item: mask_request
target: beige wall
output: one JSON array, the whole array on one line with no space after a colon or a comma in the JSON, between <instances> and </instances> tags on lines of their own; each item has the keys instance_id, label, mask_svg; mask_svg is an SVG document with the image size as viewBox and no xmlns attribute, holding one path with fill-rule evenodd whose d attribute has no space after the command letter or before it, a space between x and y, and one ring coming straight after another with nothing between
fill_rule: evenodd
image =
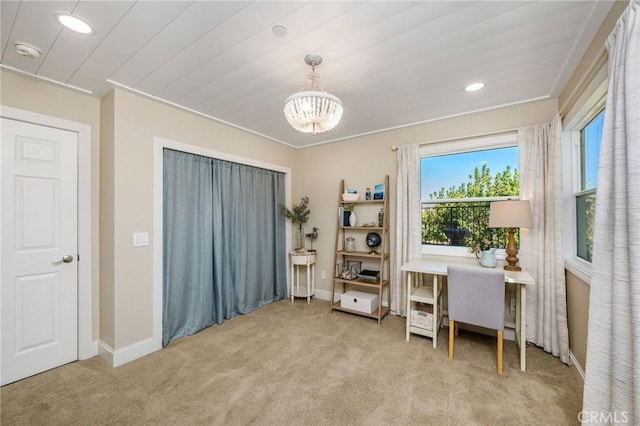
<instances>
[{"instance_id":1,"label":"beige wall","mask_svg":"<svg viewBox=\"0 0 640 426\"><path fill-rule=\"evenodd\" d=\"M568 305L567 310L570 348L579 365L584 368L586 360L587 327L590 289L588 285L567 270L566 275L566 284Z\"/></svg>"},{"instance_id":2,"label":"beige wall","mask_svg":"<svg viewBox=\"0 0 640 426\"><path fill-rule=\"evenodd\" d=\"M105 200L102 220L113 222L102 229L113 233L102 237L113 241L113 249L102 254L103 264L113 264L113 306L107 306L108 300L102 301L102 307L108 311L113 308L114 346L116 350L152 337L152 285L153 259L152 255L153 233L153 145L155 136L286 167L293 168L295 160L295 149L185 111L122 90L116 89L113 93L113 174L107 172L105 178L113 182L113 193L110 200ZM149 232L151 246L134 248L131 235L135 232ZM103 182L103 188L109 187L111 182Z\"/></svg>"},{"instance_id":3,"label":"beige wall","mask_svg":"<svg viewBox=\"0 0 640 426\"><path fill-rule=\"evenodd\" d=\"M101 130L100 157L101 161L100 174L100 211L102 220L100 222L100 262L101 266L100 275L100 341L112 348L115 348L114 279L114 221L107 219L114 217L114 147L114 118L115 113L114 106L114 93L110 92L101 99Z\"/></svg>"},{"instance_id":4,"label":"beige wall","mask_svg":"<svg viewBox=\"0 0 640 426\"><path fill-rule=\"evenodd\" d=\"M94 341L99 338L99 239L99 174L100 148L99 144L100 126L100 102L97 98L78 92L18 74L0 69L0 104L63 119L91 125L91 135L92 153L91 164L92 182L91 195L92 251L93 255L92 264L92 333Z\"/></svg>"},{"instance_id":5,"label":"beige wall","mask_svg":"<svg viewBox=\"0 0 640 426\"><path fill-rule=\"evenodd\" d=\"M332 282L339 185L341 179L345 179L347 186L363 192L366 187L383 181L385 175L389 175L391 190L390 196L391 224L394 224L396 159L391 149L392 145L413 144L423 144L444 140L474 136L503 131L512 130L518 127L551 120L558 110L557 99L552 99L497 109L414 126L329 144L320 145L300 150L296 152L294 201L302 195L310 196L311 215L308 227L317 226L320 230L320 236L313 245L318 251L317 262L316 287L320 290L330 291ZM358 218L358 222L377 221L377 209ZM326 279L320 279L320 271L326 271ZM392 226L390 239L394 239Z\"/></svg>"}]
</instances>

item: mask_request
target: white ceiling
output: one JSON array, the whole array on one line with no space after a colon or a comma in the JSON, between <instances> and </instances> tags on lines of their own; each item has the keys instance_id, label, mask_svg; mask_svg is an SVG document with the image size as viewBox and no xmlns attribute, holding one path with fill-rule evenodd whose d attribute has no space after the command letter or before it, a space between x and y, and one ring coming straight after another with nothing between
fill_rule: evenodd
<instances>
[{"instance_id":1,"label":"white ceiling","mask_svg":"<svg viewBox=\"0 0 640 426\"><path fill-rule=\"evenodd\" d=\"M438 1L416 2L394 1L337 1L333 2L273 1L11 1L1 0L1 65L67 85L101 96L117 84L203 114L296 147L301 147L499 106L558 96L613 3L609 1L492 1L486 2ZM317 69L323 89L341 98L345 110L342 120L334 130L316 135L298 133L289 126L282 112L285 97L303 88L309 68L303 61L306 54L319 53L325 60ZM90 22L96 30L93 35L81 35L64 28L53 15L61 11L70 12ZM22 57L14 50L16 40L36 45L44 53L37 59ZM467 83L480 80L487 84L480 92L467 93L462 90ZM289 34L282 39L271 33L274 25L286 26Z\"/></svg>"}]
</instances>

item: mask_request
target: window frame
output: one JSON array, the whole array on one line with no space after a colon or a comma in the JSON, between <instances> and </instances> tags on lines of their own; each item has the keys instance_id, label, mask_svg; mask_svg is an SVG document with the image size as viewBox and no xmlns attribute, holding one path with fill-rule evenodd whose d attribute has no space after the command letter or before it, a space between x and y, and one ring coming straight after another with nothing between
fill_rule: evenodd
<instances>
[{"instance_id":1,"label":"window frame","mask_svg":"<svg viewBox=\"0 0 640 426\"><path fill-rule=\"evenodd\" d=\"M582 188L582 173L581 130L593 120L605 107L608 81L604 79L588 98L578 106L576 112L571 120L564 124L562 139L563 190L564 206L564 245L565 269L589 285L591 275L592 263L577 256L577 208L576 204L577 196L597 192L597 187L584 190Z\"/></svg>"},{"instance_id":2,"label":"window frame","mask_svg":"<svg viewBox=\"0 0 640 426\"><path fill-rule=\"evenodd\" d=\"M456 154L468 152L480 151L518 146L518 138L517 131L509 131L480 136L440 141L422 144L419 150L419 158ZM475 254L470 252L467 247L439 245L421 244L421 253L424 255L434 255L475 258ZM495 201L504 200L509 198L519 200L520 194L516 196L510 196L490 197L479 199L475 198L448 200L439 200L436 202L465 201ZM505 249L498 249L496 252L496 259L503 260L506 258ZM421 203L420 212L422 212L422 204L427 203L433 203L433 200L423 200L421 197ZM518 150L518 169L519 171L520 153Z\"/></svg>"}]
</instances>

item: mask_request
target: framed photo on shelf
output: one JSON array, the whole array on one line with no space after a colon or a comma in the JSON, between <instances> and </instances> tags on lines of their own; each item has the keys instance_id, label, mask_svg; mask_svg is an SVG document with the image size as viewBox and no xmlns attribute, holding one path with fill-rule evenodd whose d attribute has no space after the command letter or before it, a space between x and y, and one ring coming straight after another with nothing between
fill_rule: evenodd
<instances>
[{"instance_id":1,"label":"framed photo on shelf","mask_svg":"<svg viewBox=\"0 0 640 426\"><path fill-rule=\"evenodd\" d=\"M384 199L384 193L385 189L384 184L378 184L374 185L374 190L373 199L376 200L380 200Z\"/></svg>"}]
</instances>

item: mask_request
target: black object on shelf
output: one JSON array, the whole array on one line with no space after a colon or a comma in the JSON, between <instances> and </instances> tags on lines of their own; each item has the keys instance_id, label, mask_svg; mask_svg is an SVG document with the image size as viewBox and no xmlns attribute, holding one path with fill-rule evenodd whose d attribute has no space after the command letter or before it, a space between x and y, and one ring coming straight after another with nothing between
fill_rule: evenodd
<instances>
[{"instance_id":1,"label":"black object on shelf","mask_svg":"<svg viewBox=\"0 0 640 426\"><path fill-rule=\"evenodd\" d=\"M344 210L343 215L343 222L342 226L350 226L349 217L350 219L351 211L345 210Z\"/></svg>"},{"instance_id":2,"label":"black object on shelf","mask_svg":"<svg viewBox=\"0 0 640 426\"><path fill-rule=\"evenodd\" d=\"M380 277L380 273L379 271L367 270L363 270L358 274L358 278L362 280L370 281L374 282L378 282Z\"/></svg>"}]
</instances>

